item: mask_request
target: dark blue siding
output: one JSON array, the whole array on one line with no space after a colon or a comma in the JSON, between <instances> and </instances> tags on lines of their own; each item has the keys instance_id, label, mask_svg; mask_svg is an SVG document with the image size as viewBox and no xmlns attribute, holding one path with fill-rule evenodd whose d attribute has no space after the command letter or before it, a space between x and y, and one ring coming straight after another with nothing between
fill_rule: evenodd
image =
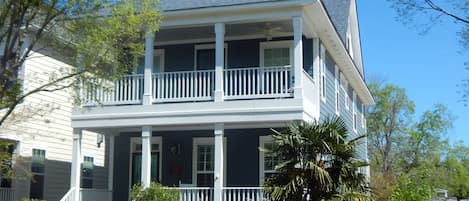
<instances>
[{"instance_id":1,"label":"dark blue siding","mask_svg":"<svg viewBox=\"0 0 469 201\"><path fill-rule=\"evenodd\" d=\"M164 49L165 53L165 59L164 63L165 69L166 72L181 71L190 71L194 70L194 44L184 44L182 45L168 45L170 46L155 47L158 49Z\"/></svg>"},{"instance_id":2,"label":"dark blue siding","mask_svg":"<svg viewBox=\"0 0 469 201\"><path fill-rule=\"evenodd\" d=\"M252 40L232 41L228 42L228 68L236 68L255 67L259 67L259 44L262 40L256 39L257 40Z\"/></svg>"},{"instance_id":3,"label":"dark blue siding","mask_svg":"<svg viewBox=\"0 0 469 201\"><path fill-rule=\"evenodd\" d=\"M272 134L270 129L247 129L225 130L226 144L226 182L227 186L259 186L259 136ZM162 184L168 186L177 186L180 180L183 183L192 183L193 147L193 137L213 137L213 130L199 130L197 131L161 131L153 132L153 136L162 136ZM115 137L114 174L114 193L113 191L114 200L122 201L127 200L129 194L128 190L129 186L130 144L130 137L140 137L140 133L121 133L120 136ZM170 150L171 146L176 146L180 144L180 154L173 154Z\"/></svg>"}]
</instances>

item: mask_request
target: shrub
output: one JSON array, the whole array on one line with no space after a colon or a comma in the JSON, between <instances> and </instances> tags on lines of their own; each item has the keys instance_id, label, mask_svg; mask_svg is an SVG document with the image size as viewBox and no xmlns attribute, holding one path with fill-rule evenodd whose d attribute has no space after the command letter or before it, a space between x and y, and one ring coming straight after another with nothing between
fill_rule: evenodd
<instances>
[{"instance_id":1,"label":"shrub","mask_svg":"<svg viewBox=\"0 0 469 201\"><path fill-rule=\"evenodd\" d=\"M134 185L131 191L131 200L134 201L179 201L179 191L176 189L166 187L158 183L156 183L152 182L149 188L144 188L143 186L139 185Z\"/></svg>"}]
</instances>

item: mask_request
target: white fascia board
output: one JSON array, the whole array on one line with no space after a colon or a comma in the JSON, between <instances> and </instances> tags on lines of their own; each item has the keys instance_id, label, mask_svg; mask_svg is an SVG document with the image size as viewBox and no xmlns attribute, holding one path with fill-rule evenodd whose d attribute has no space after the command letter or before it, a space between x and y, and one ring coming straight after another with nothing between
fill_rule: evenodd
<instances>
[{"instance_id":1,"label":"white fascia board","mask_svg":"<svg viewBox=\"0 0 469 201\"><path fill-rule=\"evenodd\" d=\"M368 88L356 66L353 60L350 56L339 36L336 31L323 5L318 0L318 2L310 6L310 8L306 10L312 18L307 20L311 20L317 29L317 33L320 37L321 41L330 53L336 63L349 81L349 83L357 93L357 94L365 105L370 105L374 104L374 100L371 93Z\"/></svg>"},{"instance_id":2,"label":"white fascia board","mask_svg":"<svg viewBox=\"0 0 469 201\"><path fill-rule=\"evenodd\" d=\"M236 101L214 102L182 103L168 104L157 104L144 106L140 105L130 106L117 106L99 107L84 109L74 109L72 116L72 127L77 128L123 127L130 127L148 125L160 126L220 123L238 123L261 122L273 122L297 120L302 120L303 107L301 100L287 99L274 99L270 100L250 100Z\"/></svg>"},{"instance_id":3,"label":"white fascia board","mask_svg":"<svg viewBox=\"0 0 469 201\"><path fill-rule=\"evenodd\" d=\"M172 27L184 27L206 25L217 23L233 23L251 21L249 22L264 21L269 21L277 19L288 19L294 16L301 16L303 11L303 5L312 4L316 0L296 0L294 1L280 1L250 4L249 4L215 7L204 8L175 11L167 11L162 13L164 19L160 25L161 28Z\"/></svg>"},{"instance_id":4,"label":"white fascia board","mask_svg":"<svg viewBox=\"0 0 469 201\"><path fill-rule=\"evenodd\" d=\"M363 69L362 53L361 48L360 35L358 18L357 11L356 0L352 0L351 2L350 13L349 17L351 21L350 22L351 29L350 29L352 33L352 39L353 43L354 53L356 56L356 64L359 68ZM364 76L364 72L362 72L363 74Z\"/></svg>"}]
</instances>

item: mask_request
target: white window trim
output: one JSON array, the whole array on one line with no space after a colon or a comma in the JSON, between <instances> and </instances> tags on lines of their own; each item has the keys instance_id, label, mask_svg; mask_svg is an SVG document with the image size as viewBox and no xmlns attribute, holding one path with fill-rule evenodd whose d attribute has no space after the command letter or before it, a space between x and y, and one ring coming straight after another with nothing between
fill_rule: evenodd
<instances>
[{"instance_id":1,"label":"white window trim","mask_svg":"<svg viewBox=\"0 0 469 201\"><path fill-rule=\"evenodd\" d=\"M210 43L212 44L207 44L195 45L194 48L194 66L193 70L196 71L197 71L197 54L198 50L216 49L215 44L216 43ZM228 59L228 47L227 43L224 43L224 52L226 56L225 55L224 64L224 69L227 69ZM215 70L215 65L214 68Z\"/></svg>"},{"instance_id":2,"label":"white window trim","mask_svg":"<svg viewBox=\"0 0 469 201\"><path fill-rule=\"evenodd\" d=\"M138 152L135 150L137 144L142 144L142 138L140 137L132 137L131 139L130 137L130 142L129 161L129 166L128 181L129 187L128 185L129 193L132 187L131 185L132 181L132 165L133 161L132 154ZM163 150L162 137L160 136L152 136L151 139L151 144L158 144L159 150L154 151L159 153L159 172L158 174L159 178L158 178L161 182L162 178L162 160Z\"/></svg>"},{"instance_id":3,"label":"white window trim","mask_svg":"<svg viewBox=\"0 0 469 201\"><path fill-rule=\"evenodd\" d=\"M155 49L154 52L154 56L160 56L160 70L161 72L165 72L165 65L164 67L165 59L165 53L164 49ZM155 73L154 71L153 73Z\"/></svg>"},{"instance_id":4,"label":"white window trim","mask_svg":"<svg viewBox=\"0 0 469 201\"><path fill-rule=\"evenodd\" d=\"M343 78L343 80L341 80L341 85L343 82L342 88L344 92L344 102L345 108L348 112L349 108L349 101L350 103L349 98L350 100L348 92L349 85L348 87L348 82L345 77L346 76L342 76ZM342 73L341 75L343 75Z\"/></svg>"},{"instance_id":5,"label":"white window trim","mask_svg":"<svg viewBox=\"0 0 469 201\"><path fill-rule=\"evenodd\" d=\"M264 168L265 162L265 154L261 151L259 151L259 185L262 186L264 182L265 178L265 166ZM259 136L259 147L264 147L266 143L270 143L274 141L273 140L272 136ZM273 173L275 172L270 172Z\"/></svg>"},{"instance_id":6,"label":"white window trim","mask_svg":"<svg viewBox=\"0 0 469 201\"><path fill-rule=\"evenodd\" d=\"M46 163L48 159L48 151L47 146L41 145L36 145L36 144L32 146L29 153L32 161L33 151L33 149L44 150L45 154L44 155L44 172L42 173L34 173L31 171L32 167L32 162L29 163L29 170L30 170L32 174L42 175L44 178L43 177L44 182L43 189L43 194L42 196L44 197L45 190L45 186L47 181L46 172L47 172ZM31 182L27 182L28 190L28 197L30 194L31 186Z\"/></svg>"},{"instance_id":7,"label":"white window trim","mask_svg":"<svg viewBox=\"0 0 469 201\"><path fill-rule=\"evenodd\" d=\"M355 91L353 91L353 95L352 110L353 111L352 116L353 114L352 119L352 124L353 130L356 134L357 133L358 121L357 111L356 106L356 95Z\"/></svg>"},{"instance_id":8,"label":"white window trim","mask_svg":"<svg viewBox=\"0 0 469 201\"><path fill-rule=\"evenodd\" d=\"M165 72L164 62L165 60L165 53L164 49L154 49L154 57L159 56L160 56L160 70L161 72ZM137 68L134 68L134 73L137 73ZM143 58L144 59L145 59L144 55ZM142 67L145 68L144 66ZM154 73L156 72L151 72ZM142 64L144 65L146 64ZM137 66L138 68L138 65Z\"/></svg>"},{"instance_id":9,"label":"white window trim","mask_svg":"<svg viewBox=\"0 0 469 201\"><path fill-rule=\"evenodd\" d=\"M339 66L335 65L335 111L337 116L340 116L340 99L339 84L340 86L339 80L339 76L340 76L338 67Z\"/></svg>"},{"instance_id":10,"label":"white window trim","mask_svg":"<svg viewBox=\"0 0 469 201\"><path fill-rule=\"evenodd\" d=\"M320 78L321 88L320 95L321 99L325 104L326 102L327 87L326 85L327 81L326 72L325 51L325 48L321 43L320 48Z\"/></svg>"},{"instance_id":11,"label":"white window trim","mask_svg":"<svg viewBox=\"0 0 469 201\"><path fill-rule=\"evenodd\" d=\"M193 152L192 150L193 155L192 162L192 184L195 188L197 185L197 172L198 174L197 167L197 145L215 145L215 138L213 137L194 137L193 140ZM226 137L224 137L223 140L223 151L224 149L223 155L224 153L223 159L224 157L223 166L223 175L225 175L225 178L223 179L224 187L226 184L226 168L227 170L226 161L227 161L226 154L227 153L226 146ZM214 156L214 164L215 166L215 158ZM214 166L214 171L215 171L215 167Z\"/></svg>"},{"instance_id":12,"label":"white window trim","mask_svg":"<svg viewBox=\"0 0 469 201\"><path fill-rule=\"evenodd\" d=\"M361 114L361 127L364 128L365 128L366 121L365 116L365 108L364 104L361 104L361 109L362 107Z\"/></svg>"},{"instance_id":13,"label":"white window trim","mask_svg":"<svg viewBox=\"0 0 469 201\"><path fill-rule=\"evenodd\" d=\"M259 49L259 60L260 58L259 64L261 68L264 67L266 67L264 62L264 51L265 49L278 48L289 48L290 61L290 65L286 65L290 68L293 63L293 40L283 40L281 41L274 41L260 42Z\"/></svg>"}]
</instances>

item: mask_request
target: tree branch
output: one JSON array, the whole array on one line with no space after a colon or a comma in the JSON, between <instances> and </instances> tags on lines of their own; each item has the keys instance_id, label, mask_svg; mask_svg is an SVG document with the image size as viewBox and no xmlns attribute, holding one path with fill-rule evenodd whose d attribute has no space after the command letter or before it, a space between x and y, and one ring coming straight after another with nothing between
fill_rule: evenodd
<instances>
[{"instance_id":1,"label":"tree branch","mask_svg":"<svg viewBox=\"0 0 469 201\"><path fill-rule=\"evenodd\" d=\"M82 74L86 72L87 71L77 71L79 72L72 73L57 79L51 82L42 85L22 95L17 98L9 105L8 105L6 113L1 117L0 122L0 126L5 122L8 116L12 113L19 103L20 103L27 97L36 93L43 92L50 92L59 90L64 89L71 86L71 84L57 87L55 88L50 89L47 87L51 87L61 82L74 77Z\"/></svg>"}]
</instances>

